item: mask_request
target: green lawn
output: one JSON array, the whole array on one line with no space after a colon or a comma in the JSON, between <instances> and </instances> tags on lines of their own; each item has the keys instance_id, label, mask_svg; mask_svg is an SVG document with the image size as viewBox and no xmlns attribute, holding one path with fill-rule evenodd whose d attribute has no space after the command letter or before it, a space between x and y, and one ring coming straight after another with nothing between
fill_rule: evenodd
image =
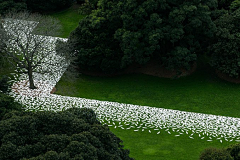
<instances>
[{"instance_id":1,"label":"green lawn","mask_svg":"<svg viewBox=\"0 0 240 160\"><path fill-rule=\"evenodd\" d=\"M234 143L224 142L223 143L217 142L209 142L205 140L201 140L200 138L190 139L187 135L183 135L180 137L175 137L174 132L170 135L166 132L161 132L160 134L156 134L156 131L151 133L147 131L143 131L135 132L132 130L123 130L119 128L110 127L110 130L122 140L123 140L123 144L125 148L130 150L130 156L138 160L197 160L200 154L205 148L209 147L213 147L222 148Z\"/></svg>"},{"instance_id":2,"label":"green lawn","mask_svg":"<svg viewBox=\"0 0 240 160\"><path fill-rule=\"evenodd\" d=\"M190 76L179 78L181 79L168 79L138 74L127 75L112 77L96 77L81 75L77 78L69 78L65 75L63 76L57 85L57 94L94 99L112 101L157 107L204 113L236 117L240 117L240 91L240 85L228 83L216 77L214 73L207 64L201 64L197 71ZM191 139L186 135L179 137L175 137L174 135L170 135L166 132L162 132L158 136L156 133L140 132L135 132L131 130L114 129L113 127L109 127L111 131L123 140L125 148L130 149L131 156L138 160L191 160L198 159L199 155L204 148L209 147L225 147L229 145L229 142L225 142L221 143L217 141L212 142L208 142L199 138Z\"/></svg>"},{"instance_id":3,"label":"green lawn","mask_svg":"<svg viewBox=\"0 0 240 160\"><path fill-rule=\"evenodd\" d=\"M232 84L218 79L208 67L198 68L197 72L190 76L177 79L167 79L138 74L110 77L94 77L82 75L74 79L63 76L57 86L57 94L93 99L113 101L157 107L204 113L237 117L240 117L240 91L240 85ZM200 153L204 148L212 146L215 147L227 147L231 142L225 142L221 143L216 141L212 142L208 142L199 138L191 139L186 135L175 137L173 132L171 136L166 132L162 132L158 136L154 131L151 134L146 131L142 132L135 132L131 130L114 129L113 127L109 127L111 131L123 140L123 144L125 148L130 149L130 156L138 160L193 160L198 159ZM70 32L76 28L80 19L85 17L77 13L77 5L65 10L50 14L50 15L59 19L63 26L62 33L58 36L63 37L68 37ZM2 74L6 71L2 71Z\"/></svg>"},{"instance_id":4,"label":"green lawn","mask_svg":"<svg viewBox=\"0 0 240 160\"><path fill-rule=\"evenodd\" d=\"M219 79L213 74L210 72L205 73L201 68L197 72L190 76L177 79L168 79L138 74L127 75L112 77L93 77L84 75L80 75L79 78L74 79L69 79L64 76L57 85L57 94L93 99L112 101L156 107L203 113L236 117L240 117L240 85L229 83Z\"/></svg>"},{"instance_id":5,"label":"green lawn","mask_svg":"<svg viewBox=\"0 0 240 160\"><path fill-rule=\"evenodd\" d=\"M78 14L78 9L79 5L76 4L71 7L65 10L49 14L51 16L59 19L62 26L63 26L62 28L61 35L60 33L59 37L67 38L69 36L70 32L74 30L77 27L80 20L86 16Z\"/></svg>"}]
</instances>

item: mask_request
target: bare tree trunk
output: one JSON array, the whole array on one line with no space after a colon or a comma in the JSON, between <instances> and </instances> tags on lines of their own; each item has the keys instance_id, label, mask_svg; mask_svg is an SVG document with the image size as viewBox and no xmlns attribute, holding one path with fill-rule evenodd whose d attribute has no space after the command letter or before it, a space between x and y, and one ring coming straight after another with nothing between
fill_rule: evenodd
<instances>
[{"instance_id":1,"label":"bare tree trunk","mask_svg":"<svg viewBox=\"0 0 240 160\"><path fill-rule=\"evenodd\" d=\"M36 89L35 84L34 86L33 75L32 69L33 68L29 67L28 72L28 74L30 86L29 88L32 89Z\"/></svg>"}]
</instances>

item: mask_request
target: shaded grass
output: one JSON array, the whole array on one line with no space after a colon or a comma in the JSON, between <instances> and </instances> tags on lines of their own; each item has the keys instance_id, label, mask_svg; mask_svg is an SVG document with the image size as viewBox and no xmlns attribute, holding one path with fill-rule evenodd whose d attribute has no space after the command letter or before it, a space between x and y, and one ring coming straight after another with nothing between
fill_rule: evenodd
<instances>
[{"instance_id":1,"label":"shaded grass","mask_svg":"<svg viewBox=\"0 0 240 160\"><path fill-rule=\"evenodd\" d=\"M193 75L177 79L168 79L138 74L127 75L112 77L94 77L82 75L75 79L69 78L65 74L61 79L57 85L57 94L78 97L126 103L164 108L203 113L236 117L240 117L240 91L240 85L232 84L224 81L217 78L213 72L205 62L201 62L197 71ZM109 127L112 132L123 140L123 144L126 149L130 149L130 156L138 160L191 160L198 159L201 152L208 147L225 147L236 142L225 142L221 143L217 141L208 142L199 138L191 139L186 135L175 137L174 134L170 135L166 132L162 132L158 136L155 132L149 133L147 131L141 132L135 132L132 130L124 130L117 128ZM61 37L68 37L69 33L76 28L79 20L84 17L77 14L77 9L67 9L67 10L51 14L54 17L58 17L64 27L62 32Z\"/></svg>"},{"instance_id":2,"label":"shaded grass","mask_svg":"<svg viewBox=\"0 0 240 160\"><path fill-rule=\"evenodd\" d=\"M234 84L221 80L215 76L214 71L210 69L208 65L199 63L200 65L195 73L187 77L183 77L179 79L168 79L138 74L127 75L112 77L96 77L81 75L77 78L68 78L65 74L61 79L57 85L57 94L93 99L112 101L165 108L187 111L236 117L240 117L240 91L240 85ZM200 138L190 139L187 134L179 137L175 137L173 132L170 136L167 132L162 132L158 136L155 131L151 133L147 131L141 132L135 132L132 130L123 130L119 128L109 127L113 133L123 140L123 144L126 149L130 149L130 156L138 160L193 160L198 159L200 154L205 148L212 147L222 148L237 142L225 142L221 143L218 141L209 142Z\"/></svg>"},{"instance_id":3,"label":"shaded grass","mask_svg":"<svg viewBox=\"0 0 240 160\"><path fill-rule=\"evenodd\" d=\"M60 35L57 36L64 38L67 38L72 31L78 26L80 20L86 16L78 14L78 9L79 5L75 4L73 6L67 9L60 11L48 14L51 16L60 20L60 22L63 27L62 27Z\"/></svg>"},{"instance_id":4,"label":"shaded grass","mask_svg":"<svg viewBox=\"0 0 240 160\"><path fill-rule=\"evenodd\" d=\"M200 69L197 72L190 76L177 79L168 79L138 74L126 75L114 77L93 77L84 75L80 75L76 80L69 79L65 76L63 76L57 85L57 94L93 99L111 101L141 105L145 105L155 107L202 113L227 116L236 117L240 117L240 85L230 83L219 79L213 73L206 73Z\"/></svg>"}]
</instances>

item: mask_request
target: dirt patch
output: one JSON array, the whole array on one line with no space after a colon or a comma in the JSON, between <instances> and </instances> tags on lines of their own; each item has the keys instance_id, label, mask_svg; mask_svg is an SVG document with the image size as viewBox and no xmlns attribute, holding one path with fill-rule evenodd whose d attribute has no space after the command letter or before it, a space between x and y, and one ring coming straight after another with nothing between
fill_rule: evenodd
<instances>
[{"instance_id":1,"label":"dirt patch","mask_svg":"<svg viewBox=\"0 0 240 160\"><path fill-rule=\"evenodd\" d=\"M36 97L37 96L47 95L51 92L51 88L52 86L48 83L50 82L44 81L34 81L35 85L38 88L34 89L30 89L29 86L29 81L27 80L22 80L24 81L20 81L13 84L11 88L13 92L14 92L21 95L28 96ZM56 90L52 89L53 94Z\"/></svg>"},{"instance_id":2,"label":"dirt patch","mask_svg":"<svg viewBox=\"0 0 240 160\"><path fill-rule=\"evenodd\" d=\"M53 87L52 92L51 90L50 94L54 94L56 91L56 87Z\"/></svg>"},{"instance_id":3,"label":"dirt patch","mask_svg":"<svg viewBox=\"0 0 240 160\"><path fill-rule=\"evenodd\" d=\"M133 64L125 69L116 73L112 74L108 74L101 72L90 71L86 71L79 69L80 72L87 75L96 76L104 76L108 77L119 75L129 74L138 73L149 75L166 78L174 78L174 77L178 78L184 76L190 75L191 74L195 71L197 67L197 63L194 63L191 68L190 70L182 69L180 69L181 73L180 74L175 70L176 71L169 70L165 68L161 65L155 60L151 60L146 64L145 65Z\"/></svg>"},{"instance_id":4,"label":"dirt patch","mask_svg":"<svg viewBox=\"0 0 240 160\"><path fill-rule=\"evenodd\" d=\"M240 84L240 76L239 78L235 78L228 76L228 75L221 72L217 70L216 69L216 73L218 77L229 82L236 83L236 84Z\"/></svg>"}]
</instances>

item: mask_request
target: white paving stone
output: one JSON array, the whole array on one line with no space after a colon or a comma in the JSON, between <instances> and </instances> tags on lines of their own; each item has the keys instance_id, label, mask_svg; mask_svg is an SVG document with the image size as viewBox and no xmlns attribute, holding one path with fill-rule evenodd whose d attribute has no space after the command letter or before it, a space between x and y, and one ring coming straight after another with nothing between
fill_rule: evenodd
<instances>
[{"instance_id":1,"label":"white paving stone","mask_svg":"<svg viewBox=\"0 0 240 160\"><path fill-rule=\"evenodd\" d=\"M146 131L150 134L160 134L165 131L165 132L174 136L178 137L184 134L189 136L189 138L194 139L198 138L207 141L218 141L221 143L224 141L240 141L240 118L222 116L198 113L188 112L168 109L145 106L134 105L115 102L102 101L82 98L56 95L50 93L53 88L66 70L67 64L60 66L50 68L55 71L53 75L34 74L35 83L38 89L34 90L30 90L28 87L27 75L14 76L17 78L15 78L10 95L14 97L16 101L21 103L26 106L26 110L42 110L61 111L73 107L83 108L84 107L93 109L97 115L100 122L115 127L113 128L131 129L136 132L141 132ZM57 56L54 52L49 57L50 61L56 64L61 57ZM57 38L48 37L51 41L55 42ZM55 47L54 43L50 43L54 46L49 47Z\"/></svg>"}]
</instances>

